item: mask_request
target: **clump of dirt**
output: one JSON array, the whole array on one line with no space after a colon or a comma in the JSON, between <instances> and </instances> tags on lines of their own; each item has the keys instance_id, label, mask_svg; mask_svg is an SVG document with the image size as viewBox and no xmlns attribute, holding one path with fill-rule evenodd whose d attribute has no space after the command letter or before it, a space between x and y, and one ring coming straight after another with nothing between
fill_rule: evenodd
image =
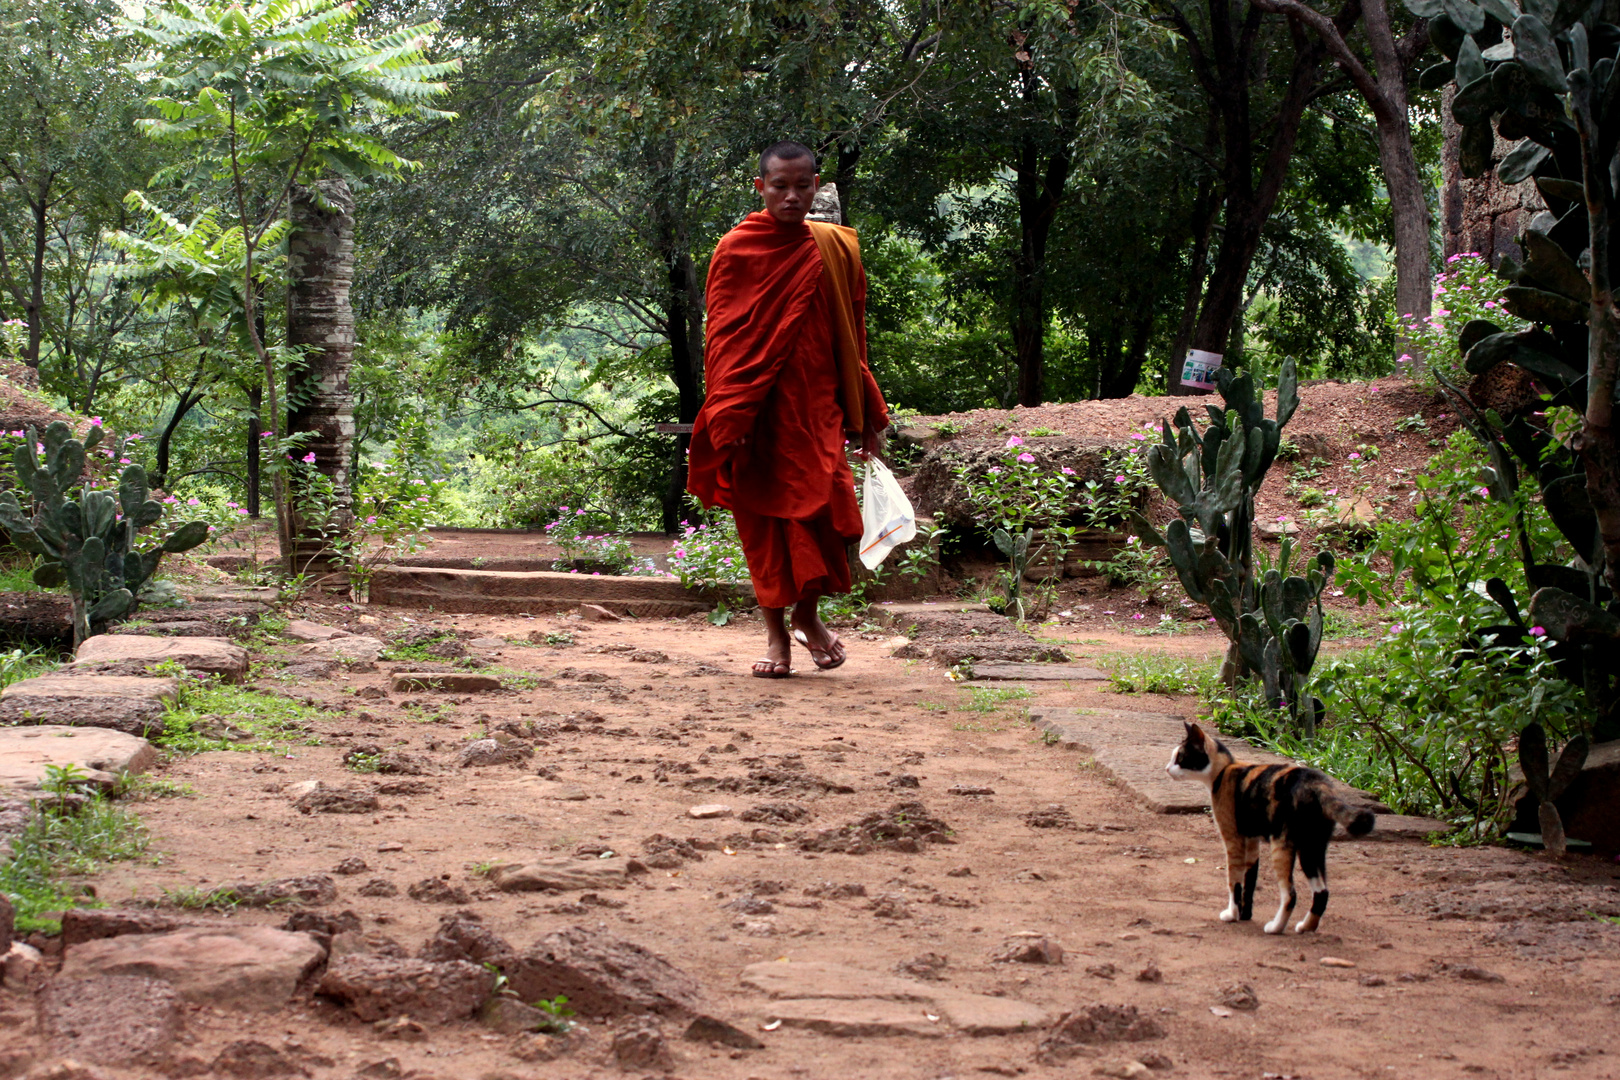
<instances>
[{"instance_id":1,"label":"clump of dirt","mask_svg":"<svg viewBox=\"0 0 1620 1080\"><path fill-rule=\"evenodd\" d=\"M804 771L779 767L765 767L751 770L746 777L699 777L686 782L683 786L691 790L774 796L812 796L824 794L852 794L855 789L849 785Z\"/></svg>"},{"instance_id":2,"label":"clump of dirt","mask_svg":"<svg viewBox=\"0 0 1620 1080\"><path fill-rule=\"evenodd\" d=\"M834 852L850 854L862 854L879 849L913 853L920 851L923 844L953 844L952 829L945 822L930 815L923 803L915 800L895 804L886 811L873 812L844 827L820 831L799 841L800 850L811 852Z\"/></svg>"},{"instance_id":3,"label":"clump of dirt","mask_svg":"<svg viewBox=\"0 0 1620 1080\"><path fill-rule=\"evenodd\" d=\"M781 825L794 824L807 820L812 816L812 810L799 804L788 802L773 802L761 804L743 811L737 816L741 822L779 824Z\"/></svg>"}]
</instances>

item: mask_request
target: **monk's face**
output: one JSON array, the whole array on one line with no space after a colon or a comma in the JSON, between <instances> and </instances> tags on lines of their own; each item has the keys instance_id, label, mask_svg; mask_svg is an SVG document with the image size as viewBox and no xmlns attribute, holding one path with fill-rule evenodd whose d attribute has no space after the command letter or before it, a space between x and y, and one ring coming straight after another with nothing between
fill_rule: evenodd
<instances>
[{"instance_id":1,"label":"monk's face","mask_svg":"<svg viewBox=\"0 0 1620 1080\"><path fill-rule=\"evenodd\" d=\"M768 160L765 175L755 178L756 189L763 197L765 210L779 222L786 224L801 224L810 210L819 182L812 158L783 159L774 157Z\"/></svg>"}]
</instances>

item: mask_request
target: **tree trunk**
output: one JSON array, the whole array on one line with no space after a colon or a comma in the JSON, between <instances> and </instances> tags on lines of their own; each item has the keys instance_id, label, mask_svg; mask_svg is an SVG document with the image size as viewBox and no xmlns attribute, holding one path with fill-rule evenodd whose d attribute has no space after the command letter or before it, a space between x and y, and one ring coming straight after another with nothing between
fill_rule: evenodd
<instances>
[{"instance_id":1,"label":"tree trunk","mask_svg":"<svg viewBox=\"0 0 1620 1080\"><path fill-rule=\"evenodd\" d=\"M1205 176L1200 182L1193 208L1191 229L1193 240L1181 318L1172 344L1167 367L1166 388L1168 394L1175 396L1193 393L1192 389L1183 387L1181 382L1182 366L1189 349L1196 322L1208 262L1209 242L1221 201L1216 197L1214 177Z\"/></svg>"},{"instance_id":2,"label":"tree trunk","mask_svg":"<svg viewBox=\"0 0 1620 1080\"><path fill-rule=\"evenodd\" d=\"M247 424L245 455L246 491L246 509L250 518L257 519L261 516L261 443L263 430L261 413L263 396L263 385L254 385L247 392L250 411Z\"/></svg>"},{"instance_id":3,"label":"tree trunk","mask_svg":"<svg viewBox=\"0 0 1620 1080\"><path fill-rule=\"evenodd\" d=\"M840 142L837 147L837 160L836 179L840 201L841 224L851 226L850 208L853 204L853 191L856 180L856 169L862 153L860 143L846 145Z\"/></svg>"},{"instance_id":4,"label":"tree trunk","mask_svg":"<svg viewBox=\"0 0 1620 1080\"><path fill-rule=\"evenodd\" d=\"M349 383L355 335L349 295L353 274L353 196L341 179L319 181L308 187L294 187L290 207L292 227L288 242L288 346L302 350L305 363L288 370L288 434L309 433L300 445L305 454L314 453L314 467L332 482L331 504L318 510L307 503L308 489L298 492L295 473L289 516L293 540L292 569L296 572L329 554L329 539L348 534L353 522L350 464L354 436L353 399Z\"/></svg>"},{"instance_id":5,"label":"tree trunk","mask_svg":"<svg viewBox=\"0 0 1620 1080\"><path fill-rule=\"evenodd\" d=\"M685 424L694 423L703 401L703 350L702 305L690 252L672 250L667 257L668 292L664 308L665 323L671 348L671 374L678 393L678 422ZM666 532L677 532L687 481L687 453L690 443L690 435L676 436L670 466L670 478L661 502L661 524Z\"/></svg>"},{"instance_id":6,"label":"tree trunk","mask_svg":"<svg viewBox=\"0 0 1620 1080\"><path fill-rule=\"evenodd\" d=\"M1015 187L1020 219L1020 248L1013 261L1012 333L1018 369L1018 403L1030 408L1040 405L1043 401L1045 312L1044 299L1044 274L1047 243L1070 172L1072 157L1067 142L1054 151L1043 171L1034 136L1024 136L1016 164Z\"/></svg>"}]
</instances>

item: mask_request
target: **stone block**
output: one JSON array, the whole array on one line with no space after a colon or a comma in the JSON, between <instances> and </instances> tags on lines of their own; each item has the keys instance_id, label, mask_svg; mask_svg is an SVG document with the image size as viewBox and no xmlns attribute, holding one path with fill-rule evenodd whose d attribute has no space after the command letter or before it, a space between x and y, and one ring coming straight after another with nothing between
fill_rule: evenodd
<instances>
[{"instance_id":1,"label":"stone block","mask_svg":"<svg viewBox=\"0 0 1620 1080\"><path fill-rule=\"evenodd\" d=\"M245 649L225 639L204 637L165 637L129 634L125 635L99 635L86 639L78 648L75 661L68 667L68 671L126 675L148 675L152 667L170 661L178 663L193 675L205 676L216 675L228 682L241 682L248 668L248 655Z\"/></svg>"},{"instance_id":2,"label":"stone block","mask_svg":"<svg viewBox=\"0 0 1620 1080\"><path fill-rule=\"evenodd\" d=\"M162 732L164 706L175 699L176 685L174 679L115 675L65 675L53 674L17 681L0 692L0 723L39 723L108 728L138 736Z\"/></svg>"},{"instance_id":3,"label":"stone block","mask_svg":"<svg viewBox=\"0 0 1620 1080\"><path fill-rule=\"evenodd\" d=\"M116 784L121 774L144 772L157 762L157 751L146 739L109 729L60 725L36 725L24 727L0 728L0 789L39 790L46 779L48 766L78 766L90 781L109 788Z\"/></svg>"},{"instance_id":4,"label":"stone block","mask_svg":"<svg viewBox=\"0 0 1620 1080\"><path fill-rule=\"evenodd\" d=\"M205 1005L246 1010L273 1010L289 999L305 977L326 957L326 951L309 934L284 931L261 926L191 927L161 933L128 935L87 942L66 949L61 973L64 978L130 974L169 982L186 1000Z\"/></svg>"}]
</instances>

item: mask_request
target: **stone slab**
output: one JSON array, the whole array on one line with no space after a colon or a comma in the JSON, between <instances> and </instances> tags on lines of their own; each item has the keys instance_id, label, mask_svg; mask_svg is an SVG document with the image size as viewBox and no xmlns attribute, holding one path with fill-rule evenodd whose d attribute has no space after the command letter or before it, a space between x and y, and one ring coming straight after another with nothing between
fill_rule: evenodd
<instances>
[{"instance_id":1,"label":"stone slab","mask_svg":"<svg viewBox=\"0 0 1620 1080\"><path fill-rule=\"evenodd\" d=\"M162 731L165 704L173 701L178 687L174 679L115 675L63 675L53 674L17 681L0 692L0 723L41 723L108 728L139 736Z\"/></svg>"},{"instance_id":2,"label":"stone slab","mask_svg":"<svg viewBox=\"0 0 1620 1080\"><path fill-rule=\"evenodd\" d=\"M1155 813L1206 813L1210 802L1207 789L1197 781L1172 779L1164 769L1174 748L1184 738L1183 716L1121 710L1056 708L1030 717L1040 729L1057 736L1059 744L1091 754L1098 767ZM1341 795L1354 806L1365 806L1378 815L1378 823L1365 840L1421 839L1434 832L1449 831L1450 826L1438 820L1395 815L1375 797L1336 780ZM1268 764L1300 764L1283 756L1253 747L1243 739L1221 736L1221 740L1239 761ZM1335 839L1350 839L1342 828L1336 830Z\"/></svg>"},{"instance_id":3,"label":"stone slab","mask_svg":"<svg viewBox=\"0 0 1620 1080\"><path fill-rule=\"evenodd\" d=\"M219 1007L252 1010L276 1009L291 996L305 977L326 957L326 950L309 935L260 926L192 927L163 933L123 935L68 947L61 971L62 978L84 978L100 975L144 976L169 982L187 1001Z\"/></svg>"},{"instance_id":4,"label":"stone slab","mask_svg":"<svg viewBox=\"0 0 1620 1080\"><path fill-rule=\"evenodd\" d=\"M992 614L987 604L962 601L943 601L939 602L902 602L872 605L868 610L868 615L881 625L903 629L916 621L918 617L926 617L933 615L957 613L970 614Z\"/></svg>"},{"instance_id":5,"label":"stone slab","mask_svg":"<svg viewBox=\"0 0 1620 1080\"><path fill-rule=\"evenodd\" d=\"M68 670L91 671L107 674L145 675L152 666L168 661L177 662L193 675L217 675L229 682L241 682L248 668L248 655L245 649L223 638L197 637L168 637L130 634L126 635L98 635L87 639L78 647L75 660Z\"/></svg>"},{"instance_id":6,"label":"stone slab","mask_svg":"<svg viewBox=\"0 0 1620 1080\"><path fill-rule=\"evenodd\" d=\"M286 628L282 631L283 635L295 641L309 643L325 641L352 636L349 632L338 628L323 625L307 620L296 619L290 620Z\"/></svg>"},{"instance_id":7,"label":"stone slab","mask_svg":"<svg viewBox=\"0 0 1620 1080\"><path fill-rule=\"evenodd\" d=\"M302 645L296 651L296 656L302 660L320 660L350 662L373 662L380 659L387 646L381 639L367 636L346 635L342 637L318 641Z\"/></svg>"},{"instance_id":8,"label":"stone slab","mask_svg":"<svg viewBox=\"0 0 1620 1080\"><path fill-rule=\"evenodd\" d=\"M1047 1027L1052 1016L1042 1007L1012 998L982 995L831 962L815 961L765 961L746 967L741 984L775 999L761 1012L788 1025L837 1036L888 1035L938 1036L954 1033L974 1035L1010 1034Z\"/></svg>"},{"instance_id":9,"label":"stone slab","mask_svg":"<svg viewBox=\"0 0 1620 1080\"><path fill-rule=\"evenodd\" d=\"M1109 676L1094 668L1071 664L1041 663L1010 663L1006 664L988 663L976 664L972 668L972 681L1106 681Z\"/></svg>"},{"instance_id":10,"label":"stone slab","mask_svg":"<svg viewBox=\"0 0 1620 1080\"><path fill-rule=\"evenodd\" d=\"M514 892L547 890L570 891L625 887L626 872L622 865L609 864L602 861L587 861L563 859L541 859L523 864L510 864L493 867L488 873L489 880L503 891Z\"/></svg>"},{"instance_id":11,"label":"stone slab","mask_svg":"<svg viewBox=\"0 0 1620 1080\"><path fill-rule=\"evenodd\" d=\"M267 605L275 603L279 597L279 590L274 587L227 586L200 589L190 595L192 599L200 601L213 601L239 603L255 603Z\"/></svg>"},{"instance_id":12,"label":"stone slab","mask_svg":"<svg viewBox=\"0 0 1620 1080\"><path fill-rule=\"evenodd\" d=\"M110 729L61 725L36 725L19 727L0 728L0 790L39 790L46 777L46 766L76 765L90 780L107 788L116 784L121 774L144 772L157 762L157 751L147 739Z\"/></svg>"},{"instance_id":13,"label":"stone slab","mask_svg":"<svg viewBox=\"0 0 1620 1080\"><path fill-rule=\"evenodd\" d=\"M926 1005L877 999L819 999L786 999L774 1001L765 1011L772 1021L780 1021L784 1027L797 1028L831 1036L848 1038L902 1036L925 1037L944 1037L953 1032L940 1013L928 1013ZM937 1019L930 1021L928 1015L934 1015Z\"/></svg>"},{"instance_id":14,"label":"stone slab","mask_svg":"<svg viewBox=\"0 0 1620 1080\"><path fill-rule=\"evenodd\" d=\"M131 976L101 976L87 979L59 979L46 986L36 1000L39 1027L54 1054L106 1065L160 1064L183 1029L183 1005L173 986L160 980Z\"/></svg>"},{"instance_id":15,"label":"stone slab","mask_svg":"<svg viewBox=\"0 0 1620 1080\"><path fill-rule=\"evenodd\" d=\"M473 672L405 672L395 671L391 685L395 692L430 690L453 692L482 692L502 689L501 680L494 676Z\"/></svg>"},{"instance_id":16,"label":"stone slab","mask_svg":"<svg viewBox=\"0 0 1620 1080\"><path fill-rule=\"evenodd\" d=\"M585 603L601 605L616 614L643 617L670 617L711 610L722 597L688 591L674 578L638 577L534 571L530 572L395 566L375 570L368 586L369 603L460 613L554 613L572 610ZM754 602L747 588L731 588L724 597L734 606L749 606Z\"/></svg>"}]
</instances>

